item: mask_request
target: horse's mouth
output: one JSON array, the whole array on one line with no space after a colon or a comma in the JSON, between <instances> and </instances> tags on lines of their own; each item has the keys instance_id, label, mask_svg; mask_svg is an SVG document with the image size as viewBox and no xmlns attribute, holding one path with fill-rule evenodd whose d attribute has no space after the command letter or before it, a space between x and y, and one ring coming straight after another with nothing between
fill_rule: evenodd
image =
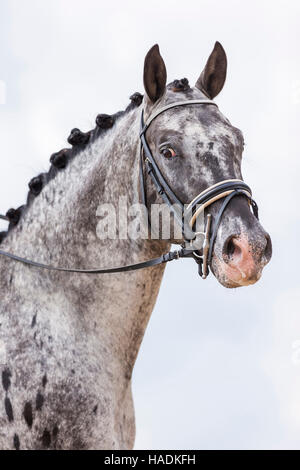
<instances>
[{"instance_id":1,"label":"horse's mouth","mask_svg":"<svg viewBox=\"0 0 300 470\"><path fill-rule=\"evenodd\" d=\"M222 285L227 288L234 288L243 287L255 284L260 278L262 274L262 268L251 272L252 273L247 273L243 271L238 269L234 270L223 262L218 260L215 262L213 262L212 270L215 276L220 283Z\"/></svg>"}]
</instances>

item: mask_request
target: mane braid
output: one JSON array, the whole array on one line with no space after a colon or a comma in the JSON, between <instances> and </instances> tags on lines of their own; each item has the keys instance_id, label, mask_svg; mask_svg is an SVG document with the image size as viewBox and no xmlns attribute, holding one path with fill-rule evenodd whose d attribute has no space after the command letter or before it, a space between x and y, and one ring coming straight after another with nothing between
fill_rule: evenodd
<instances>
[{"instance_id":1,"label":"mane braid","mask_svg":"<svg viewBox=\"0 0 300 470\"><path fill-rule=\"evenodd\" d=\"M96 119L96 127L90 131L85 133L76 128L72 129L67 141L73 147L64 149L51 155L50 160L51 165L48 173L42 173L31 179L28 185L29 189L26 204L16 209L9 209L5 216L1 216L1 218L9 221L9 226L7 231L0 232L0 244L6 237L11 230L16 226L23 215L28 209L33 201L41 192L48 182L55 178L58 172L66 168L69 162L73 159L85 148L87 144L94 142L116 123L119 118L141 105L143 99L143 95L137 92L130 96L131 103L125 109L112 115L103 114L99 114Z\"/></svg>"},{"instance_id":2,"label":"mane braid","mask_svg":"<svg viewBox=\"0 0 300 470\"><path fill-rule=\"evenodd\" d=\"M177 79L167 85L167 88L172 90L174 92L184 92L192 89L190 88L189 83L189 82L187 78L184 78L179 80Z\"/></svg>"}]
</instances>

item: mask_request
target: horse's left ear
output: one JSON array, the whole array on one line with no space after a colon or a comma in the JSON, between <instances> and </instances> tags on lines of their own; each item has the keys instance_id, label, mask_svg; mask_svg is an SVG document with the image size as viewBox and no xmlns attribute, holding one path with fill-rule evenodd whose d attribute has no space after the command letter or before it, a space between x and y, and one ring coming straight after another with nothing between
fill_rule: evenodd
<instances>
[{"instance_id":1,"label":"horse's left ear","mask_svg":"<svg viewBox=\"0 0 300 470\"><path fill-rule=\"evenodd\" d=\"M144 67L144 84L145 90L152 103L155 103L163 94L165 90L167 76L165 64L160 54L159 47L156 43L150 50L149 50L145 58Z\"/></svg>"},{"instance_id":2,"label":"horse's left ear","mask_svg":"<svg viewBox=\"0 0 300 470\"><path fill-rule=\"evenodd\" d=\"M205 67L197 81L195 86L202 91L212 99L219 94L222 89L225 82L227 69L227 59L226 54L222 46L219 42L216 42L213 50L207 62Z\"/></svg>"}]
</instances>

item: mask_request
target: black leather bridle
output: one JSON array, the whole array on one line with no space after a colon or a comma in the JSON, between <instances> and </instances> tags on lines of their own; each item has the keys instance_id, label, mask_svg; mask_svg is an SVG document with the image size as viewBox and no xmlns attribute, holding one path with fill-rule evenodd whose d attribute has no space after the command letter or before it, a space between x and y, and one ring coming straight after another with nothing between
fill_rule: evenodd
<instances>
[{"instance_id":1,"label":"black leather bridle","mask_svg":"<svg viewBox=\"0 0 300 470\"><path fill-rule=\"evenodd\" d=\"M224 211L233 197L240 195L245 195L253 209L254 214L258 219L258 207L253 199L250 187L241 180L235 179L222 181L208 188L194 198L186 208L170 187L154 159L146 138L146 132L153 120L165 111L176 107L200 104L217 106L215 102L208 100L192 100L175 102L160 108L149 117L146 123L144 123L144 114L142 110L140 136L141 141L140 154L140 182L142 203L147 207L144 173L144 165L147 173L151 178L158 193L167 204L176 221L180 224L184 241L179 250L171 251L157 258L134 264L114 268L96 269L84 269L57 267L30 260L11 253L0 250L0 254L8 258L27 265L48 270L73 273L92 274L103 274L127 272L166 263L175 259L184 258L192 258L197 262L200 276L205 279L208 275L212 257L214 244L216 239L218 230ZM224 199L216 217L212 233L210 235L211 223L211 214L207 214L205 232L194 232L193 228L198 217L210 205L219 199ZM202 249L192 244L199 234L203 237ZM185 229L187 220L189 229ZM4 216L0 216L1 219L8 219Z\"/></svg>"},{"instance_id":2,"label":"black leather bridle","mask_svg":"<svg viewBox=\"0 0 300 470\"><path fill-rule=\"evenodd\" d=\"M160 108L149 117L144 124L144 114L142 110L141 119L141 128L140 135L141 141L140 164L140 184L142 192L142 200L144 205L147 206L147 202L143 170L145 163L147 175L149 174L158 193L167 204L175 219L180 224L184 241L182 245L183 253L178 257L193 257L199 266L199 273L204 280L207 276L209 271L208 267L211 263L214 245L219 227L224 211L233 197L240 195L245 195L253 209L254 214L258 219L258 207L256 203L252 198L252 193L250 187L241 180L237 179L227 180L222 181L208 188L204 191L196 196L186 208L182 201L178 198L167 182L160 170L152 154L146 138L146 132L152 122L161 114L170 109L177 107L200 104L218 106L214 101L201 99L175 102ZM196 249L186 249L186 245L190 245L191 240L196 239L200 232L191 232L195 224L197 217L210 205L220 199L224 199L216 218L212 234L210 236L211 220L211 215L207 214L206 228L204 233L200 233L204 238L204 242L202 246L202 250ZM186 223L191 230L186 231Z\"/></svg>"}]
</instances>

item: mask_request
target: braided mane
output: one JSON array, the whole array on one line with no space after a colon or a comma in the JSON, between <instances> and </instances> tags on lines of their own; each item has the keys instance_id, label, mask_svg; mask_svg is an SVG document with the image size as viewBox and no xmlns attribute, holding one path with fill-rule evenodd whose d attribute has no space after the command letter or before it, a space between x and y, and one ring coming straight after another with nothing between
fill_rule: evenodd
<instances>
[{"instance_id":1,"label":"braided mane","mask_svg":"<svg viewBox=\"0 0 300 470\"><path fill-rule=\"evenodd\" d=\"M125 110L116 113L112 115L100 114L96 117L96 124L95 128L85 133L76 128L72 130L67 140L71 147L63 149L51 155L50 160L51 165L48 172L40 174L31 179L28 184L29 190L26 203L16 209L11 208L7 211L5 216L0 216L0 218L9 221L8 230L0 232L0 243L5 239L8 234L19 222L22 216L30 206L32 202L41 192L48 182L52 180L58 173L66 168L69 162L77 156L88 144L93 142L99 138L106 130L112 128L118 119L135 108L141 105L143 98L142 94L137 92L130 96L130 103Z\"/></svg>"},{"instance_id":2,"label":"braided mane","mask_svg":"<svg viewBox=\"0 0 300 470\"><path fill-rule=\"evenodd\" d=\"M112 115L100 114L96 117L96 124L95 128L85 133L77 128L73 128L67 140L71 147L62 149L58 152L52 154L50 158L50 166L49 171L45 173L41 173L30 180L28 184L29 190L26 203L16 209L11 208L7 211L5 216L0 215L0 219L6 219L9 223L8 230L0 232L0 244L5 239L8 234L19 222L22 216L30 206L32 202L41 192L48 182L52 180L58 173L66 168L69 162L73 159L90 143L95 141L108 129L112 128L118 119L135 108L140 106L143 100L143 95L138 92L136 92L130 96L130 103L125 110L116 113ZM188 79L184 78L180 80L175 80L166 86L174 92L184 92L190 90Z\"/></svg>"}]
</instances>

